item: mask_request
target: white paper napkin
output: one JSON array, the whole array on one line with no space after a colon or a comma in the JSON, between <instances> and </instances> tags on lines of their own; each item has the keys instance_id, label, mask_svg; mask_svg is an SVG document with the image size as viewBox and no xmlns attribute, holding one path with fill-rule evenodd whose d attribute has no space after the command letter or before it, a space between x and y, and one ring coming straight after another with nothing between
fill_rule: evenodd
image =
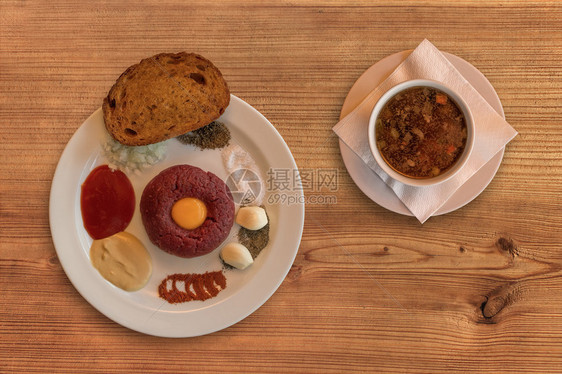
<instances>
[{"instance_id":1,"label":"white paper napkin","mask_svg":"<svg viewBox=\"0 0 562 374\"><path fill-rule=\"evenodd\" d=\"M393 190L398 197L422 224L434 213L452 196L454 192L518 134L489 104L435 46L425 39L400 65L351 112L333 127L333 131ZM452 89L464 100L471 110L475 124L475 136L473 150L464 167L451 179L435 186L421 187L408 186L389 177L377 164L370 150L367 136L369 119L371 112L379 98L390 88L402 82L415 79L427 79L440 82Z\"/></svg>"}]
</instances>

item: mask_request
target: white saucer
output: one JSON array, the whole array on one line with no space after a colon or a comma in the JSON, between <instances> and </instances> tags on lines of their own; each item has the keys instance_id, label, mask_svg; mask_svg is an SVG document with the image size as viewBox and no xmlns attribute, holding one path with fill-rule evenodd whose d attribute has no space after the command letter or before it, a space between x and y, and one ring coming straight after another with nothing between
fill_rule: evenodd
<instances>
[{"instance_id":1,"label":"white saucer","mask_svg":"<svg viewBox=\"0 0 562 374\"><path fill-rule=\"evenodd\" d=\"M340 151L345 165L352 179L365 195L384 208L400 214L412 216L413 215L390 188L340 139ZM349 113L375 88L386 79L411 52L411 50L406 50L386 57L379 61L364 72L355 83L349 92L341 109L340 120ZM484 190L494 177L501 163L504 152L503 147L494 157L460 187L442 207L432 215L445 214L460 208L474 199ZM469 63L457 56L444 52L445 56L501 116L505 118L501 102L493 87L482 73Z\"/></svg>"}]
</instances>

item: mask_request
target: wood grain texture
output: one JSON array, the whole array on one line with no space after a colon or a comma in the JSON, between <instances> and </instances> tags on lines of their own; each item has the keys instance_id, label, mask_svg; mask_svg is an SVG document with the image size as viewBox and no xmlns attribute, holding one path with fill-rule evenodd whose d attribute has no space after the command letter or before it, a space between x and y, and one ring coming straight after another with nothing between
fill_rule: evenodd
<instances>
[{"instance_id":1,"label":"wood grain texture","mask_svg":"<svg viewBox=\"0 0 562 374\"><path fill-rule=\"evenodd\" d=\"M560 372L562 365L562 139L562 3L531 1L391 2L346 1L184 2L179 1L109 2L70 1L1 1L0 10L0 372L146 372L344 372L482 372L537 373ZM266 304L240 323L211 335L187 339L154 338L131 331L102 316L75 291L62 269L51 240L48 217L49 185L62 150L79 125L97 108L119 74L130 65L158 52L195 51L212 60L222 71L233 92L263 113L282 134L301 168L338 170L338 191L306 192L336 197L337 204L308 204L301 248L286 280ZM508 145L502 165L489 187L474 201L453 213L429 219L422 227L414 218L394 214L369 201L356 187L344 167L332 129L350 87L365 69L389 54L414 47L426 37L440 49L461 56L482 71L498 91L508 120L520 134Z\"/></svg>"}]
</instances>

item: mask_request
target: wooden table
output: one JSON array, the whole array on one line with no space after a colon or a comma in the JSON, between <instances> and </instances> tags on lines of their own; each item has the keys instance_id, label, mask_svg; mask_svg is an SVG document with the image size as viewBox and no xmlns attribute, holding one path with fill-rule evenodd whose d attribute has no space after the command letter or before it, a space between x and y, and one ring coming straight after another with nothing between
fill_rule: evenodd
<instances>
[{"instance_id":1,"label":"wooden table","mask_svg":"<svg viewBox=\"0 0 562 374\"><path fill-rule=\"evenodd\" d=\"M374 6L368 1L264 1L256 2L220 1L209 4L177 1L147 1L140 4L114 1L97 4L75 1L2 1L0 11L0 372L125 372L162 373L179 371L278 372L503 372L562 372L562 113L562 2L487 2L393 1ZM86 302L71 285L59 263L49 230L48 205L52 175L66 143L84 120L99 107L105 94L126 67L160 51L195 51L209 58L221 69L233 93L250 103L271 121L287 142L300 168L335 169L339 175L335 204L307 204L303 239L292 269L276 293L257 311L235 326L206 336L182 339L157 338L131 331L109 320ZM389 54L415 47L426 37L440 49L463 57L486 75L501 97L507 119L520 134L507 146L504 160L494 180L476 200L451 214L430 218L423 226L413 218L389 212L368 199L353 183L340 157L337 138L331 131L349 89L365 69Z\"/></svg>"}]
</instances>

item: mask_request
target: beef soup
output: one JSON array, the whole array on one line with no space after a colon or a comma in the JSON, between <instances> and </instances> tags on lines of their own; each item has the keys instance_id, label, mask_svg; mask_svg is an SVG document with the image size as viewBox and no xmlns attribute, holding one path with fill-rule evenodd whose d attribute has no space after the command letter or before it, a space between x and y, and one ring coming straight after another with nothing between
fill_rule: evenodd
<instances>
[{"instance_id":1,"label":"beef soup","mask_svg":"<svg viewBox=\"0 0 562 374\"><path fill-rule=\"evenodd\" d=\"M400 92L388 100L380 112L375 123L375 137L377 148L385 162L397 172L410 178L430 178L438 176L450 169L459 159L465 148L467 140L467 124L462 111L452 98L440 90L430 87L412 87Z\"/></svg>"}]
</instances>

